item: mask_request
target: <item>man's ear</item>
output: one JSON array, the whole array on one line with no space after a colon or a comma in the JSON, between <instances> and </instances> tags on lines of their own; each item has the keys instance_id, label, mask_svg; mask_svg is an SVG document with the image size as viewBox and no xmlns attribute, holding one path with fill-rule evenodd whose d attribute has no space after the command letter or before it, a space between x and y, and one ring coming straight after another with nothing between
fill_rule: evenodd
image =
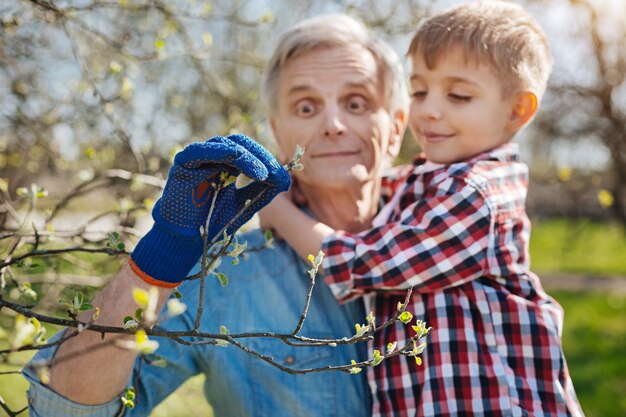
<instances>
[{"instance_id":1,"label":"man's ear","mask_svg":"<svg viewBox=\"0 0 626 417\"><path fill-rule=\"evenodd\" d=\"M536 95L529 91L525 91L519 94L518 94L514 103L509 121L509 128L513 134L523 128L532 118L536 113L538 109L538 100Z\"/></svg>"},{"instance_id":2,"label":"man's ear","mask_svg":"<svg viewBox=\"0 0 626 417\"><path fill-rule=\"evenodd\" d=\"M269 122L273 135L274 139L275 139L278 146L278 158L279 162L283 164L289 162L291 155L287 155L287 150L285 149L285 145L281 138L280 130L277 123L276 119L270 116Z\"/></svg>"},{"instance_id":3,"label":"man's ear","mask_svg":"<svg viewBox=\"0 0 626 417\"><path fill-rule=\"evenodd\" d=\"M392 125L392 131L390 137L388 148L388 156L393 160L399 153L406 128L407 124L407 112L404 110L398 110L393 114Z\"/></svg>"}]
</instances>

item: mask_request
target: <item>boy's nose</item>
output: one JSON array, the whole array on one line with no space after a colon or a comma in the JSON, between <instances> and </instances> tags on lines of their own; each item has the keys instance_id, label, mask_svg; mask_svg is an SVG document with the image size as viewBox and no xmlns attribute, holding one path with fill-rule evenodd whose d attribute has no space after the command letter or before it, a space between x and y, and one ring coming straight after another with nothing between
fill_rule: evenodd
<instances>
[{"instance_id":1,"label":"boy's nose","mask_svg":"<svg viewBox=\"0 0 626 417\"><path fill-rule=\"evenodd\" d=\"M438 99L429 95L419 104L420 113L423 118L430 119L440 119L442 116L442 108L441 104Z\"/></svg>"}]
</instances>

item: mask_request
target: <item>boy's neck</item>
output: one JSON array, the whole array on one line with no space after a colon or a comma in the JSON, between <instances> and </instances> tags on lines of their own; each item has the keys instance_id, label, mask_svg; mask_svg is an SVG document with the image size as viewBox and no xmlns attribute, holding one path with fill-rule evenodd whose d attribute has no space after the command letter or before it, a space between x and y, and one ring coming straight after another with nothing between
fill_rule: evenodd
<instances>
[{"instance_id":1,"label":"boy's neck","mask_svg":"<svg viewBox=\"0 0 626 417\"><path fill-rule=\"evenodd\" d=\"M308 208L316 219L336 230L341 230L354 233L366 230L371 227L371 221L377 215L381 188L380 181L371 181L355 189L351 188L304 187L302 187L302 192L306 198Z\"/></svg>"}]
</instances>

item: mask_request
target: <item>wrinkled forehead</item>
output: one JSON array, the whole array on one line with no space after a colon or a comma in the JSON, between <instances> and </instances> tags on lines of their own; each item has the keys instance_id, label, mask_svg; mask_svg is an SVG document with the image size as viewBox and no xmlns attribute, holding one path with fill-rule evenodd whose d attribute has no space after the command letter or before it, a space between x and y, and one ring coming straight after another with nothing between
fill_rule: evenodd
<instances>
[{"instance_id":1,"label":"wrinkled forehead","mask_svg":"<svg viewBox=\"0 0 626 417\"><path fill-rule=\"evenodd\" d=\"M278 81L279 103L281 98L293 92L305 89L323 89L343 85L360 86L369 90L374 94L382 96L384 90L380 69L377 61L369 50L359 45L344 45L342 46L320 46L302 52L295 56L290 57L284 64L279 74Z\"/></svg>"}]
</instances>

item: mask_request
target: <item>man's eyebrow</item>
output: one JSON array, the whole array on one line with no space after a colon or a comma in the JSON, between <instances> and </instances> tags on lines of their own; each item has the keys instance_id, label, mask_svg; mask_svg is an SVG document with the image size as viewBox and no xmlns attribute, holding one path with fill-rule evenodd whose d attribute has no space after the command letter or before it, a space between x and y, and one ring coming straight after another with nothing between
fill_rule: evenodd
<instances>
[{"instance_id":1,"label":"man's eyebrow","mask_svg":"<svg viewBox=\"0 0 626 417\"><path fill-rule=\"evenodd\" d=\"M346 83L346 87L351 88L363 89L367 91L375 91L377 88L376 82L373 80L369 79L365 79L365 80L357 82L352 82Z\"/></svg>"},{"instance_id":2,"label":"man's eyebrow","mask_svg":"<svg viewBox=\"0 0 626 417\"><path fill-rule=\"evenodd\" d=\"M349 82L344 85L343 88L361 89L370 92L376 91L377 86L374 80L367 79L362 81L356 82ZM287 91L287 95L296 94L298 93L312 91L313 89L310 85L306 84L293 84Z\"/></svg>"},{"instance_id":3,"label":"man's eyebrow","mask_svg":"<svg viewBox=\"0 0 626 417\"><path fill-rule=\"evenodd\" d=\"M310 91L311 89L310 85L304 84L295 84L288 89L287 93L288 95L301 92Z\"/></svg>"}]
</instances>

